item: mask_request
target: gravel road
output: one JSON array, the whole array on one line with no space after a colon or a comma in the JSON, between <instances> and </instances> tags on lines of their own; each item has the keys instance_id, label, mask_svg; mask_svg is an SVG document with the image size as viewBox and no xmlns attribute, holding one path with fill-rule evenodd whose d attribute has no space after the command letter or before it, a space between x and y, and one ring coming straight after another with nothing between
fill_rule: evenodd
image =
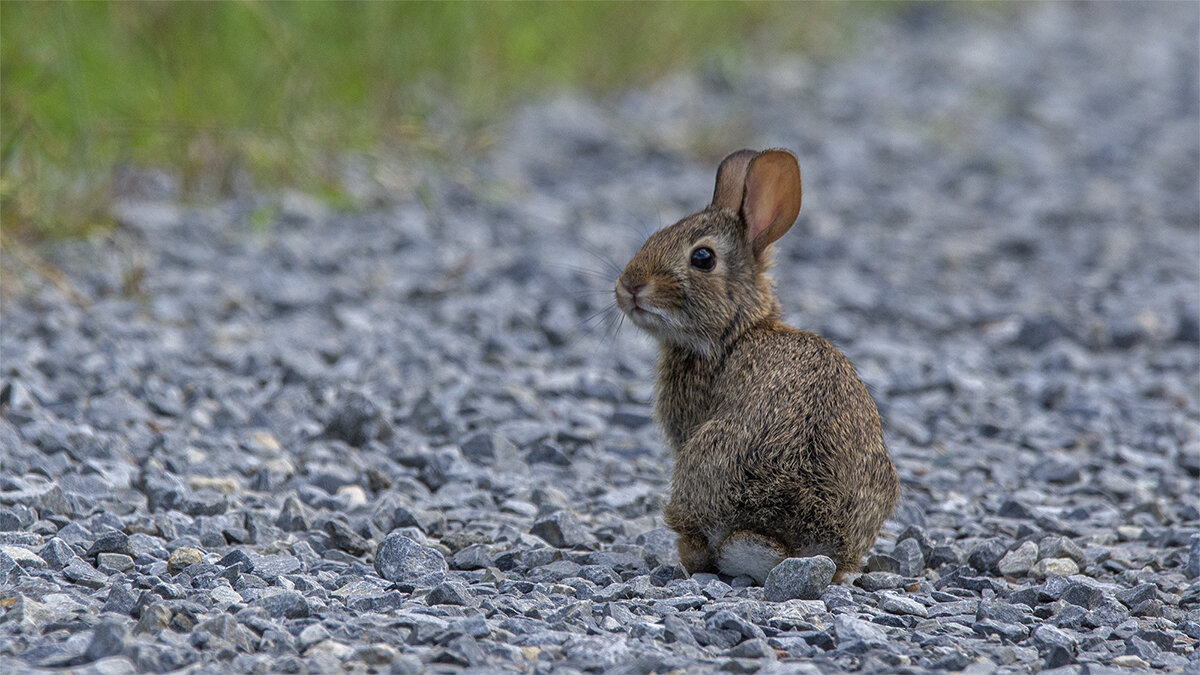
<instances>
[{"instance_id":1,"label":"gravel road","mask_svg":"<svg viewBox=\"0 0 1200 675\"><path fill-rule=\"evenodd\" d=\"M103 241L62 243L50 255L64 275L56 284L35 276L4 299L0 356L0 671L187 672L861 672L1094 673L1133 667L1195 673L1200 663L1200 11L1196 3L1017 4L995 13L918 4L890 24L869 27L849 54L818 60L772 59L740 72L717 66L602 101L568 95L518 110L486 156L456 165L364 173L357 190L389 197L362 213L339 213L300 193L250 194L209 207L181 207L169 178L130 180L118 206L121 228ZM622 266L648 232L699 209L709 197L717 159L742 146L794 149L806 179L800 223L779 243L775 278L788 321L832 338L852 359L877 398L904 492L862 574L827 588L801 573L768 595L746 579L684 573L660 514L672 462L650 418L655 345L612 314L613 263Z\"/></svg>"}]
</instances>

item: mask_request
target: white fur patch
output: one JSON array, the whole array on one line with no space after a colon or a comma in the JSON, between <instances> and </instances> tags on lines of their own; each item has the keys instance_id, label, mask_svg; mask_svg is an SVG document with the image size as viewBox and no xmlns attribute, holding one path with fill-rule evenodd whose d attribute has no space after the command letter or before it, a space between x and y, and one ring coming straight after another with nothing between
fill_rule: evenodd
<instances>
[{"instance_id":1,"label":"white fur patch","mask_svg":"<svg viewBox=\"0 0 1200 675\"><path fill-rule=\"evenodd\" d=\"M768 573L786 557L774 547L760 540L751 538L734 536L726 540L719 549L717 564L720 571L731 576L747 575L755 579L758 584L764 583Z\"/></svg>"}]
</instances>

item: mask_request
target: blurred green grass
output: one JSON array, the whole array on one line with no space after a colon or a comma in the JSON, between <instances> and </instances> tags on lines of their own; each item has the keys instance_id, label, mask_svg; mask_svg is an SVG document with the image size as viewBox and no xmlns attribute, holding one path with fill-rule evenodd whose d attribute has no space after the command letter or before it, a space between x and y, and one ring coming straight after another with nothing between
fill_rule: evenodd
<instances>
[{"instance_id":1,"label":"blurred green grass","mask_svg":"<svg viewBox=\"0 0 1200 675\"><path fill-rule=\"evenodd\" d=\"M257 2L32 2L5 0L0 5L0 221L6 237L24 241L88 234L107 227L114 169L121 166L164 167L181 177L185 197L208 197L226 187L236 171L248 172L258 187L293 185L344 203L336 168L339 157L382 147L444 155L486 146L488 125L514 105L560 86L602 93L643 84L672 71L712 63L737 65L748 56L826 48L849 39L849 15L877 11L878 5L829 3L757 3ZM430 129L430 121L448 114L459 142L449 149Z\"/></svg>"}]
</instances>

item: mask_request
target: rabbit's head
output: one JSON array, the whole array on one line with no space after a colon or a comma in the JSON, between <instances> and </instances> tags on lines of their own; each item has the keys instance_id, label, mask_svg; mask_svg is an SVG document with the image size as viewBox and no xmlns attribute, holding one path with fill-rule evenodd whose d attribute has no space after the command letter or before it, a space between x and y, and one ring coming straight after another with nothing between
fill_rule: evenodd
<instances>
[{"instance_id":1,"label":"rabbit's head","mask_svg":"<svg viewBox=\"0 0 1200 675\"><path fill-rule=\"evenodd\" d=\"M780 313L766 269L770 266L770 244L787 232L796 220L801 204L801 179L796 157L786 150L774 149L761 152L742 150L727 156L718 169L713 200L707 208L653 234L628 264L616 284L616 302L633 323L666 344L679 345L701 357L714 358L747 327Z\"/></svg>"}]
</instances>

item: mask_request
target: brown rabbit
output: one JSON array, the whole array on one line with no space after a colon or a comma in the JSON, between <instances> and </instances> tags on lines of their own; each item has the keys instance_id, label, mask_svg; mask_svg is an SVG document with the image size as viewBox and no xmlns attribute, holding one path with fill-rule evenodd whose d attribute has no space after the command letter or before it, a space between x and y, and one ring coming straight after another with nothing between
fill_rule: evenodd
<instances>
[{"instance_id":1,"label":"brown rabbit","mask_svg":"<svg viewBox=\"0 0 1200 675\"><path fill-rule=\"evenodd\" d=\"M616 285L616 299L623 313L660 342L655 415L674 453L671 502L663 510L668 525L677 532L680 560L689 571L749 575L762 584L770 570L784 558L824 554L836 561L837 578L860 569L862 558L896 504L899 489L896 471L884 446L877 407L848 359L825 338L782 324L780 306L767 273L771 260L770 245L792 227L801 206L801 180L796 157L784 149L742 150L729 155L719 166L712 203L704 210L653 234L628 264Z\"/></svg>"}]
</instances>

